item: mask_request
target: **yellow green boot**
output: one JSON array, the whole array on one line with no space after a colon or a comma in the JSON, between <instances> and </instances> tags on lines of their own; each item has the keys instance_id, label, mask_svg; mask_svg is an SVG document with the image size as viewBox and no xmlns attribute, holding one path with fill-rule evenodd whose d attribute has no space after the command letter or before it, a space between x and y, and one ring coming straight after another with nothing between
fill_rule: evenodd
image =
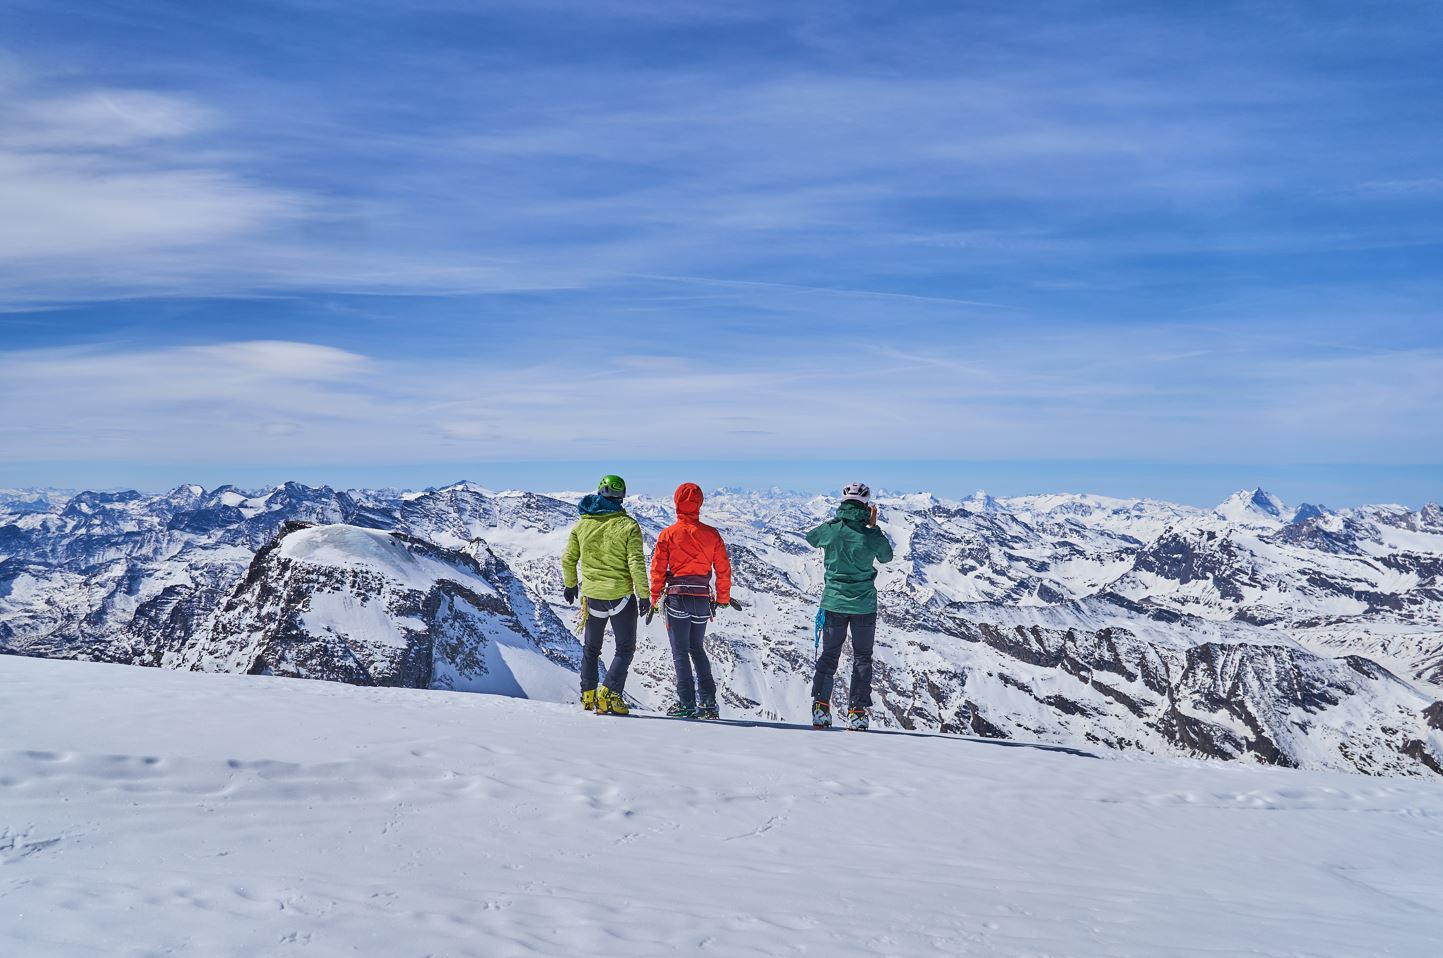
<instances>
[{"instance_id":1,"label":"yellow green boot","mask_svg":"<svg viewBox=\"0 0 1443 958\"><path fill-rule=\"evenodd\" d=\"M581 703L584 711L594 711L597 706L597 691L593 689L581 691Z\"/></svg>"},{"instance_id":2,"label":"yellow green boot","mask_svg":"<svg viewBox=\"0 0 1443 958\"><path fill-rule=\"evenodd\" d=\"M609 690L604 686L597 688L596 714L609 714L623 716L629 715L629 709L620 693Z\"/></svg>"}]
</instances>

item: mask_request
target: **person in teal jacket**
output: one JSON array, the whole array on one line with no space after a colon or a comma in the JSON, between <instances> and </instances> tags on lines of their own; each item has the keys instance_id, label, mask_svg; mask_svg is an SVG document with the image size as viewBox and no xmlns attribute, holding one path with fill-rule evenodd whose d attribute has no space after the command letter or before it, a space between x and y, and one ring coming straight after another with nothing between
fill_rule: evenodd
<instances>
[{"instance_id":1,"label":"person in teal jacket","mask_svg":"<svg viewBox=\"0 0 1443 958\"><path fill-rule=\"evenodd\" d=\"M849 689L848 728L865 731L869 723L867 710L873 702L871 693L877 607L876 570L874 562L888 563L893 559L893 545L877 526L877 507L871 503L871 490L864 483L852 483L844 488L842 501L834 518L807 533L807 542L824 550L825 583L821 601L821 648L812 686L814 728L831 726L831 697L842 648L850 629L854 664Z\"/></svg>"}]
</instances>

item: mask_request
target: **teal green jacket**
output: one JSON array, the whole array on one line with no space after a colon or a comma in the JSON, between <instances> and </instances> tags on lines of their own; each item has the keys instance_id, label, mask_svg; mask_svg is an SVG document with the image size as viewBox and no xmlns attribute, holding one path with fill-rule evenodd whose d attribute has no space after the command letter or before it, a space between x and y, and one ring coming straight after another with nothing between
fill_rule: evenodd
<instances>
[{"instance_id":1,"label":"teal green jacket","mask_svg":"<svg viewBox=\"0 0 1443 958\"><path fill-rule=\"evenodd\" d=\"M806 537L809 544L824 549L825 585L821 601L821 609L842 614L867 614L877 611L876 574L873 560L883 563L891 562L894 554L892 544L880 529L868 526L869 510L860 503L849 501L839 505L836 517L810 531Z\"/></svg>"},{"instance_id":2,"label":"teal green jacket","mask_svg":"<svg viewBox=\"0 0 1443 958\"><path fill-rule=\"evenodd\" d=\"M589 599L612 600L623 598L634 593L638 596L649 596L649 584L641 530L635 519L623 511L620 503L595 495L583 498L579 507L582 518L571 530L562 559L563 584L574 588L578 583L578 564L581 595Z\"/></svg>"}]
</instances>

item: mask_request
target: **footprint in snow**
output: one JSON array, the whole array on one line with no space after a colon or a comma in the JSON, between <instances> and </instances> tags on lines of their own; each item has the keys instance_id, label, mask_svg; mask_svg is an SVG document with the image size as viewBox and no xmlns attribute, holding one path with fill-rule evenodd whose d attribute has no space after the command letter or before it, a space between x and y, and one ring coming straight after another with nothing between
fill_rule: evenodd
<instances>
[{"instance_id":1,"label":"footprint in snow","mask_svg":"<svg viewBox=\"0 0 1443 958\"><path fill-rule=\"evenodd\" d=\"M12 834L8 829L0 829L0 866L14 864L32 855L58 844L61 838L34 840L29 840L30 830Z\"/></svg>"}]
</instances>

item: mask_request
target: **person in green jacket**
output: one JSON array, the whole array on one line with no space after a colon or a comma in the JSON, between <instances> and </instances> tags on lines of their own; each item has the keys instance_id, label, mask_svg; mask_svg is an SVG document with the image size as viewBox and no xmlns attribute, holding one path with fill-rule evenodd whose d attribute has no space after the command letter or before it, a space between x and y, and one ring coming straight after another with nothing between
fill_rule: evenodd
<instances>
[{"instance_id":1,"label":"person in green jacket","mask_svg":"<svg viewBox=\"0 0 1443 958\"><path fill-rule=\"evenodd\" d=\"M651 613L649 582L640 526L621 506L627 490L620 476L608 475L601 479L597 493L583 497L578 507L581 518L571 530L561 563L565 599L569 604L581 596L585 623L581 679L582 708L600 714L629 715L623 695L629 667L635 654L638 616ZM598 687L598 665L607 622L611 621L616 649L602 684Z\"/></svg>"},{"instance_id":2,"label":"person in green jacket","mask_svg":"<svg viewBox=\"0 0 1443 958\"><path fill-rule=\"evenodd\" d=\"M813 727L831 727L831 697L842 648L850 628L852 641L853 665L849 689L848 728L865 731L869 723L867 710L873 702L871 693L877 607L874 560L885 564L893 559L893 545L877 526L877 507L871 503L871 490L863 482L846 485L835 517L806 534L808 543L824 550L825 583L819 617L821 648L812 685Z\"/></svg>"}]
</instances>

